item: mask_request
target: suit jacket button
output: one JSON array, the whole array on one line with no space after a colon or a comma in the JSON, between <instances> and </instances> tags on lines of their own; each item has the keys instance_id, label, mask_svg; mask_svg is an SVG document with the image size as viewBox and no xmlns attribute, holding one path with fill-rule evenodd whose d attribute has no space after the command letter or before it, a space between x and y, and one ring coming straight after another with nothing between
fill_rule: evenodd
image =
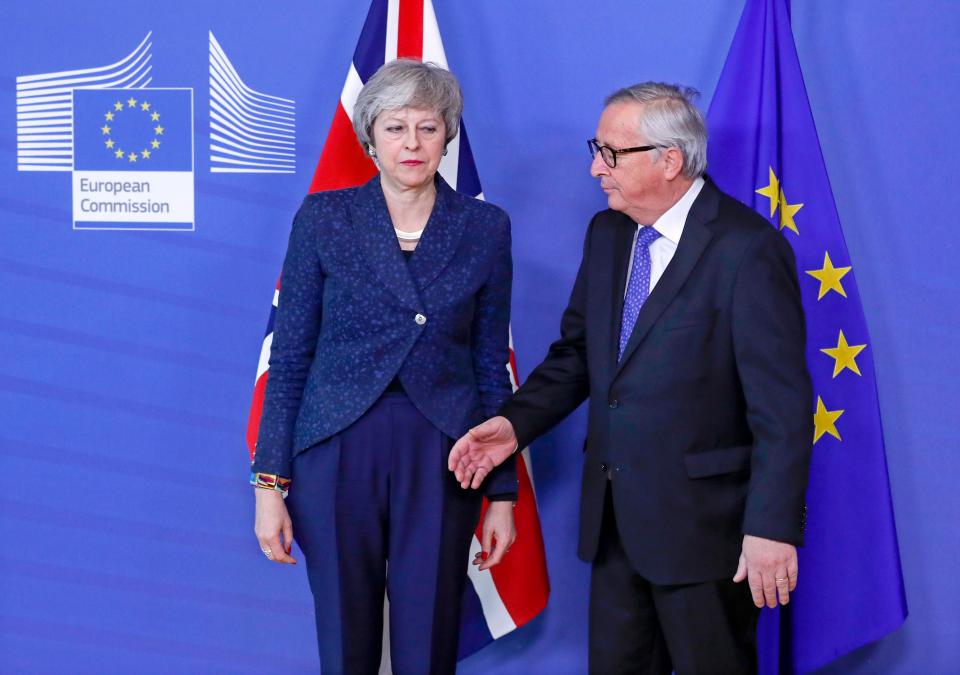
<instances>
[{"instance_id":1,"label":"suit jacket button","mask_svg":"<svg viewBox=\"0 0 960 675\"><path fill-rule=\"evenodd\" d=\"M611 399L608 404L610 409L615 409L619 407L619 401L616 399Z\"/></svg>"},{"instance_id":2,"label":"suit jacket button","mask_svg":"<svg viewBox=\"0 0 960 675\"><path fill-rule=\"evenodd\" d=\"M416 324L421 325L421 326L425 324L427 319L426 318L423 314L419 313L417 313L414 318Z\"/></svg>"},{"instance_id":3,"label":"suit jacket button","mask_svg":"<svg viewBox=\"0 0 960 675\"><path fill-rule=\"evenodd\" d=\"M607 472L608 469L608 465L605 463L601 463L600 468L601 471L603 472Z\"/></svg>"}]
</instances>

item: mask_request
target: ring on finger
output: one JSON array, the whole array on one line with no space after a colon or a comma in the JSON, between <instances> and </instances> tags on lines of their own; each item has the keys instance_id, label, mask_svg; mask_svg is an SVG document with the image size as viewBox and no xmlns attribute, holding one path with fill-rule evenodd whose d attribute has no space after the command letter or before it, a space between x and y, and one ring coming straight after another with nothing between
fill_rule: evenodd
<instances>
[{"instance_id":1,"label":"ring on finger","mask_svg":"<svg viewBox=\"0 0 960 675\"><path fill-rule=\"evenodd\" d=\"M272 550L269 548L262 548L261 550L264 555L268 558L272 558L273 554Z\"/></svg>"}]
</instances>

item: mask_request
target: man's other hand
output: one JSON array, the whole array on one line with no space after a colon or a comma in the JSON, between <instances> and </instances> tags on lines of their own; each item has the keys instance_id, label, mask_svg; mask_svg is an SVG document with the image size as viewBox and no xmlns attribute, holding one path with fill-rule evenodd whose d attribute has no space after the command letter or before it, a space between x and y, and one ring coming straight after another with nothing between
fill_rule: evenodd
<instances>
[{"instance_id":1,"label":"man's other hand","mask_svg":"<svg viewBox=\"0 0 960 675\"><path fill-rule=\"evenodd\" d=\"M733 581L739 583L746 578L756 607L768 606L773 609L779 603L785 606L789 601L789 593L796 588L798 577L798 561L796 547L790 544L745 534L743 540L742 551Z\"/></svg>"}]
</instances>

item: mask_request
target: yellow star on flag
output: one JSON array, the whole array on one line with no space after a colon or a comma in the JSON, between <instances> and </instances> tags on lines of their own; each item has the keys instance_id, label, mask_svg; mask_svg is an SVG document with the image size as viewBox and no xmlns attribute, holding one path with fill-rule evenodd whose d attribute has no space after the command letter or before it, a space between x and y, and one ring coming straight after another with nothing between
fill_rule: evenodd
<instances>
[{"instance_id":1,"label":"yellow star on flag","mask_svg":"<svg viewBox=\"0 0 960 675\"><path fill-rule=\"evenodd\" d=\"M818 301L824 297L828 292L832 290L838 293L843 297L847 297L846 293L840 280L853 268L849 266L845 267L834 267L831 260L828 252L825 252L824 263L823 268L816 270L809 270L805 272L820 281L820 287L818 295Z\"/></svg>"},{"instance_id":2,"label":"yellow star on flag","mask_svg":"<svg viewBox=\"0 0 960 675\"><path fill-rule=\"evenodd\" d=\"M108 111L105 115L105 119L108 121L113 121L114 117L113 112Z\"/></svg>"},{"instance_id":3,"label":"yellow star on flag","mask_svg":"<svg viewBox=\"0 0 960 675\"><path fill-rule=\"evenodd\" d=\"M780 191L779 182L772 168L773 167L769 167L769 184L762 188L755 190L755 192L766 197L770 200L770 218L775 214L778 204L780 196Z\"/></svg>"},{"instance_id":4,"label":"yellow star on flag","mask_svg":"<svg viewBox=\"0 0 960 675\"><path fill-rule=\"evenodd\" d=\"M866 348L866 344L860 345L849 345L847 342L842 330L840 330L837 346L833 348L822 348L820 351L835 359L833 378L845 369L849 369L858 375L862 375L855 360L856 356L864 349Z\"/></svg>"},{"instance_id":5,"label":"yellow star on flag","mask_svg":"<svg viewBox=\"0 0 960 675\"><path fill-rule=\"evenodd\" d=\"M146 149L145 149L141 151L141 156L145 159L149 159L151 155L150 151Z\"/></svg>"},{"instance_id":6,"label":"yellow star on flag","mask_svg":"<svg viewBox=\"0 0 960 675\"><path fill-rule=\"evenodd\" d=\"M130 152L128 155L129 162L135 162L137 161L137 157L136 153L135 153Z\"/></svg>"},{"instance_id":7,"label":"yellow star on flag","mask_svg":"<svg viewBox=\"0 0 960 675\"><path fill-rule=\"evenodd\" d=\"M151 112L151 121L158 121L161 115L157 112L153 112L152 114Z\"/></svg>"},{"instance_id":8,"label":"yellow star on flag","mask_svg":"<svg viewBox=\"0 0 960 675\"><path fill-rule=\"evenodd\" d=\"M798 229L794 221L795 214L803 207L803 203L789 204L782 189L779 195L780 217L780 230L787 228L791 230L796 234L799 235Z\"/></svg>"},{"instance_id":9,"label":"yellow star on flag","mask_svg":"<svg viewBox=\"0 0 960 675\"><path fill-rule=\"evenodd\" d=\"M143 111L148 111L150 108L150 103L145 101L140 106Z\"/></svg>"},{"instance_id":10,"label":"yellow star on flag","mask_svg":"<svg viewBox=\"0 0 960 675\"><path fill-rule=\"evenodd\" d=\"M158 149L161 143L159 140L155 139L151 141L151 145L153 149Z\"/></svg>"},{"instance_id":11,"label":"yellow star on flag","mask_svg":"<svg viewBox=\"0 0 960 675\"><path fill-rule=\"evenodd\" d=\"M127 102L128 106L132 108L136 106L137 102L137 100L132 97L127 100Z\"/></svg>"},{"instance_id":12,"label":"yellow star on flag","mask_svg":"<svg viewBox=\"0 0 960 675\"><path fill-rule=\"evenodd\" d=\"M107 149L112 149L114 145L114 143L113 139L109 139L105 141L105 145Z\"/></svg>"},{"instance_id":13,"label":"yellow star on flag","mask_svg":"<svg viewBox=\"0 0 960 675\"><path fill-rule=\"evenodd\" d=\"M162 135L164 131L164 129L161 125L157 125L154 129L155 133L158 135Z\"/></svg>"},{"instance_id":14,"label":"yellow star on flag","mask_svg":"<svg viewBox=\"0 0 960 675\"><path fill-rule=\"evenodd\" d=\"M110 133L111 131L111 127L107 125L103 125L105 126L101 127L102 134L106 135Z\"/></svg>"},{"instance_id":15,"label":"yellow star on flag","mask_svg":"<svg viewBox=\"0 0 960 675\"><path fill-rule=\"evenodd\" d=\"M814 444L816 444L825 433L829 434L838 440L842 440L835 424L837 420L845 411L843 410L837 410L833 411L827 410L821 398L818 395L817 406L814 416L815 431L814 432Z\"/></svg>"},{"instance_id":16,"label":"yellow star on flag","mask_svg":"<svg viewBox=\"0 0 960 675\"><path fill-rule=\"evenodd\" d=\"M120 159L121 159L125 156L125 152L121 149L117 149L114 154L115 154L115 158Z\"/></svg>"},{"instance_id":17,"label":"yellow star on flag","mask_svg":"<svg viewBox=\"0 0 960 675\"><path fill-rule=\"evenodd\" d=\"M124 108L122 102L118 101L114 103L114 109L118 111L120 111Z\"/></svg>"}]
</instances>

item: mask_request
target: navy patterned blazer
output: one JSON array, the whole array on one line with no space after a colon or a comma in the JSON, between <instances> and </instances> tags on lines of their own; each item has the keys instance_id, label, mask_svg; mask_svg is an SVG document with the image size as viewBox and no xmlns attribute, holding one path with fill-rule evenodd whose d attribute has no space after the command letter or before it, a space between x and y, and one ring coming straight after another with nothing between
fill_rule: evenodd
<instances>
[{"instance_id":1,"label":"navy patterned blazer","mask_svg":"<svg viewBox=\"0 0 960 675\"><path fill-rule=\"evenodd\" d=\"M472 426L493 415L511 393L508 369L508 335L512 274L510 221L504 210L456 192L437 174L437 198L423 235L409 262L404 258L390 218L378 175L361 187L309 194L295 217L282 272L269 373L253 471L290 476L292 457L348 427L368 410L396 375L418 410L444 434L456 440ZM515 466L506 464L484 482L487 495L498 495L517 491Z\"/></svg>"}]
</instances>

